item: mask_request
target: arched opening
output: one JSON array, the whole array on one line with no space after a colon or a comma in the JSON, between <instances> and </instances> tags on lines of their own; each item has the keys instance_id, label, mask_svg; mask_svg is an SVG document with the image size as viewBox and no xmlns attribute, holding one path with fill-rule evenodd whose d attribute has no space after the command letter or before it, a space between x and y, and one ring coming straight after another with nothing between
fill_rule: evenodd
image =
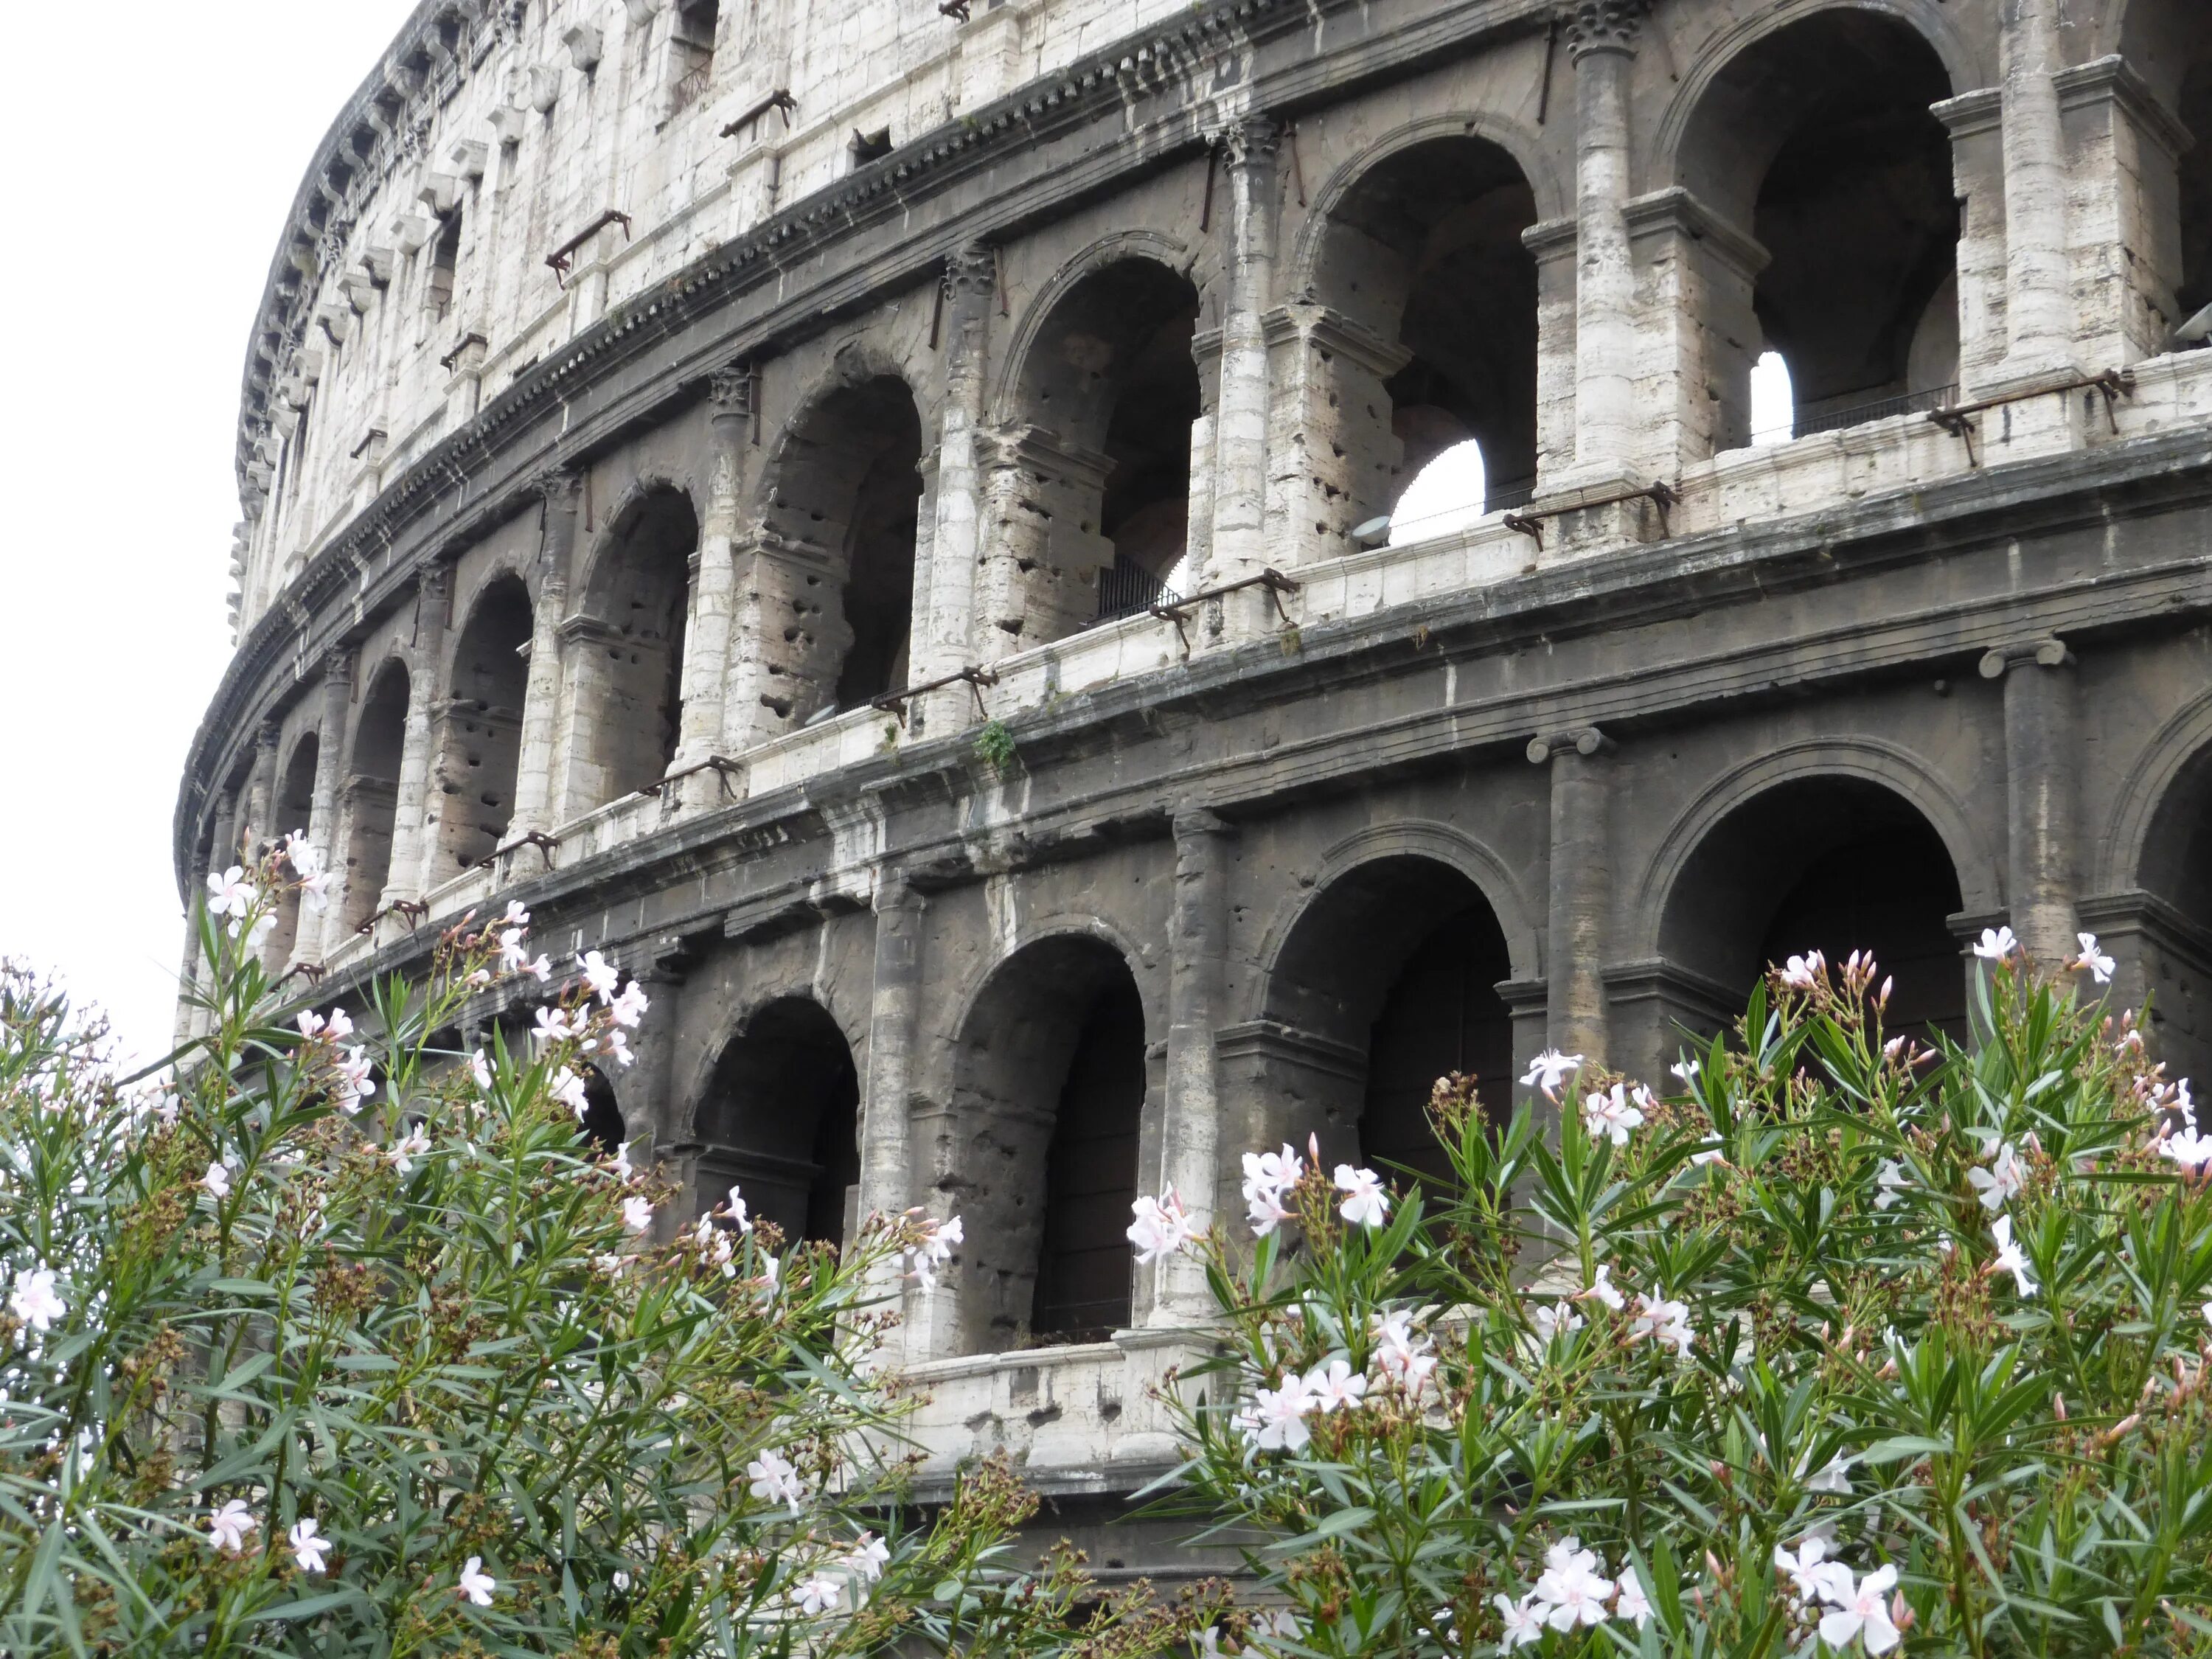
<instances>
[{"instance_id":1,"label":"arched opening","mask_svg":"<svg viewBox=\"0 0 2212 1659\"><path fill-rule=\"evenodd\" d=\"M301 832L312 837L319 827L313 823L314 785L319 755L319 738L312 732L299 737L282 772L275 801L276 838ZM301 902L296 888L285 890L278 902L275 926L264 945L264 960L275 969L289 962L299 942ZM290 868L284 872L288 879L296 879L299 872Z\"/></svg>"},{"instance_id":2,"label":"arched opening","mask_svg":"<svg viewBox=\"0 0 2212 1659\"><path fill-rule=\"evenodd\" d=\"M410 691L409 671L398 660L390 659L373 676L356 728L350 753L351 763L344 783L349 841L345 850L345 925L350 929L361 927L378 908L389 879L398 790Z\"/></svg>"},{"instance_id":3,"label":"arched opening","mask_svg":"<svg viewBox=\"0 0 2212 1659\"><path fill-rule=\"evenodd\" d=\"M533 616L529 593L520 578L510 575L495 580L479 594L457 640L449 684L450 699L445 712L443 750L434 783L444 797L439 818L442 875L454 875L487 858L501 844L514 811Z\"/></svg>"},{"instance_id":4,"label":"arched opening","mask_svg":"<svg viewBox=\"0 0 2212 1659\"><path fill-rule=\"evenodd\" d=\"M1190 279L1148 258L1115 260L1083 277L1056 301L1028 348L1017 387L1022 438L1002 464L992 511L1024 580L1016 585L1016 614L994 618L1026 646L1049 642L1101 618L1129 614L1156 603L1175 579L1188 551L1192 428L1201 410L1200 377L1191 350L1200 301Z\"/></svg>"},{"instance_id":5,"label":"arched opening","mask_svg":"<svg viewBox=\"0 0 2212 1659\"><path fill-rule=\"evenodd\" d=\"M1717 217L1753 238L1769 257L1747 293L1752 319L1740 314L1745 295L1716 286L1705 321L1709 374L1720 396L1714 448L1739 448L1752 438L1750 371L1762 349L1783 356L1794 392L1796 435L1827 430L1940 401L1957 382L1960 343L1956 252L1960 224L1948 134L1930 107L1954 94L1943 63L1928 41L1903 21L1868 9L1834 7L1769 33L1732 60L1709 86L1684 136L1680 181Z\"/></svg>"},{"instance_id":6,"label":"arched opening","mask_svg":"<svg viewBox=\"0 0 2212 1659\"><path fill-rule=\"evenodd\" d=\"M1137 1188L1139 1131L1148 1088L1145 1018L1137 984L1117 951L1092 937L1061 936L1025 946L994 972L962 1030L956 1076L957 1137L939 1181L966 1220L961 1317L963 1338L976 1351L1000 1351L1030 1336L1071 1341L1098 1339L1131 1322L1131 1256L1125 1234Z\"/></svg>"},{"instance_id":7,"label":"arched opening","mask_svg":"<svg viewBox=\"0 0 2212 1659\"><path fill-rule=\"evenodd\" d=\"M1301 914L1269 975L1266 1018L1292 1036L1280 1060L1284 1099L1304 1110L1267 1137L1295 1139L1317 1133L1326 1160L1355 1156L1403 1187L1411 1174L1440 1188L1449 1182L1449 1166L1432 1127L1428 1108L1436 1081L1453 1072L1473 1077L1485 1106L1501 1115L1508 1105L1514 1054L1511 1016L1498 987L1512 977L1508 944L1493 908L1466 874L1431 858L1402 854L1364 863L1332 882Z\"/></svg>"},{"instance_id":8,"label":"arched opening","mask_svg":"<svg viewBox=\"0 0 2212 1659\"><path fill-rule=\"evenodd\" d=\"M1741 1013L1742 1002L1768 966L1815 948L1837 965L1856 950L1869 951L1895 984L1885 1024L1923 1040L1937 1030L1962 1042L1966 1038L1966 981L1960 948L1949 923L1962 902L1956 870L1942 837L1911 803L1892 790L1863 779L1825 775L1779 784L1738 807L1712 829L1686 860L1663 910L1660 947L1667 962L1710 983L1723 1006L1674 1010L1680 1022L1706 1034Z\"/></svg>"},{"instance_id":9,"label":"arched opening","mask_svg":"<svg viewBox=\"0 0 2212 1659\"><path fill-rule=\"evenodd\" d=\"M913 393L896 376L879 375L826 392L802 416L781 446L768 484L766 526L772 535L808 556L789 573L788 588L770 609L769 626L781 629L785 653L775 658L777 687L763 695L771 710L796 726L828 706L848 709L908 684L923 430Z\"/></svg>"},{"instance_id":10,"label":"arched opening","mask_svg":"<svg viewBox=\"0 0 2212 1659\"><path fill-rule=\"evenodd\" d=\"M587 748L594 773L580 777L568 803L570 811L583 811L659 782L675 759L682 719L682 672L691 560L697 550L698 525L689 495L678 489L652 489L628 507L611 528L606 546L593 564L581 610L592 626L572 648L579 653L576 694L594 728L579 739Z\"/></svg>"},{"instance_id":11,"label":"arched opening","mask_svg":"<svg viewBox=\"0 0 2212 1659\"><path fill-rule=\"evenodd\" d=\"M748 1018L719 1056L697 1115L697 1133L702 1143L699 1184L702 1205L721 1201L727 1185L739 1186L752 1213L773 1220L787 1238L844 1245L857 1223L859 1084L851 1049L836 1020L817 1003L799 996L768 1002Z\"/></svg>"},{"instance_id":12,"label":"arched opening","mask_svg":"<svg viewBox=\"0 0 2212 1659\"><path fill-rule=\"evenodd\" d=\"M1390 514L1392 542L1419 541L1449 532L1469 517L1526 501L1537 471L1537 271L1522 234L1538 222L1534 191L1518 164L1498 145L1469 136L1417 143L1378 161L1331 209L1315 263L1315 296L1388 352L1374 361L1340 348L1330 360L1338 469L1309 457L1346 495L1341 501L1324 496L1321 528L1340 535L1367 516ZM1451 500L1424 471L1447 452L1470 442L1479 446L1480 472L1458 469Z\"/></svg>"},{"instance_id":13,"label":"arched opening","mask_svg":"<svg viewBox=\"0 0 2212 1659\"><path fill-rule=\"evenodd\" d=\"M2147 1025L2157 1041L2156 1057L2166 1062L2169 1074L2203 1080L2212 1074L2212 745L2195 753L2166 787L2148 827L2130 891L2094 917L2084 915L2083 927L2094 928L2120 962L2112 991L2113 1006L2148 1009Z\"/></svg>"},{"instance_id":14,"label":"arched opening","mask_svg":"<svg viewBox=\"0 0 2212 1659\"><path fill-rule=\"evenodd\" d=\"M2166 111L2177 117L2192 142L2169 162L2163 143L2146 142L2136 146L2147 222L2134 228L2128 252L2143 249L2154 268L2148 301L2156 310L2166 313L2164 333L2182 328L2212 307L2212 16L2197 0L2131 0L2122 32L2121 55ZM2212 342L2212 318L2207 318L2180 342L2197 348ZM2161 289L2172 291L2170 313Z\"/></svg>"},{"instance_id":15,"label":"arched opening","mask_svg":"<svg viewBox=\"0 0 2212 1659\"><path fill-rule=\"evenodd\" d=\"M579 1128L579 1139L587 1142L598 1154L612 1157L627 1140L626 1124L611 1082L594 1066L586 1066L583 1073L586 1105Z\"/></svg>"}]
</instances>

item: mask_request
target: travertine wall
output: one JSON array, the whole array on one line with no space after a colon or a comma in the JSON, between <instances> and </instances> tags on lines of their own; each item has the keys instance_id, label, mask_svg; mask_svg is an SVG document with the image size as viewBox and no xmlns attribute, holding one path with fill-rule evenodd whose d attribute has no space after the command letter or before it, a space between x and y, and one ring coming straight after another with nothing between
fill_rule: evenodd
<instances>
[{"instance_id":1,"label":"travertine wall","mask_svg":"<svg viewBox=\"0 0 2212 1659\"><path fill-rule=\"evenodd\" d=\"M2212 967L2212 353L2175 349L2175 328L2212 295L2212 177L2187 140L2212 114L2212 24L2190 0L1715 0L1169 5L721 0L708 63L701 11L651 0L423 6L313 166L252 341L243 409L240 648L191 756L177 817L179 880L240 843L304 827L346 873L343 899L271 945L339 994L418 956L428 923L520 896L554 952L605 948L654 988L639 1066L612 1079L630 1131L704 1189L741 1175L801 1198L857 1163L848 1207L962 1210L973 1242L944 1291L908 1310L940 1461L1005 1443L1072 1504L1127 1491L1169 1453L1145 1389L1182 1351L1204 1291L1173 1262L1127 1277L1111 1334L1030 1322L1108 1269L1082 1229L1163 1185L1234 1216L1237 1152L1285 1135L1373 1158L1419 1115L1405 1079L1461 1066L1496 1089L1547 1043L1650 1073L1686 1029L1712 1030L1778 945L1873 940L1897 959L1917 1022L1963 1017L1961 936L2003 919L2047 959L2098 930L2179 1070L2212 1060L2202 987ZM1468 435L1496 462L1488 509L1465 524L1379 531L1422 460ZM1751 447L1748 374L1770 348L1800 377L1796 435ZM812 1152L746 1118L777 1078L831 1102ZM599 228L558 281L544 257L611 209L631 222ZM1088 1067L1127 1098L1071 1093Z\"/></svg>"}]
</instances>

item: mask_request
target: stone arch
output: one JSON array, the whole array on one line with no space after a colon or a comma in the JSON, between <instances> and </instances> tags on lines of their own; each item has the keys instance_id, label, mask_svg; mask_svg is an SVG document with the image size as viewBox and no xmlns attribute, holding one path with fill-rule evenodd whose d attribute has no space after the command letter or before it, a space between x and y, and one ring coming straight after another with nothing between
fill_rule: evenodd
<instances>
[{"instance_id":1,"label":"stone arch","mask_svg":"<svg viewBox=\"0 0 2212 1659\"><path fill-rule=\"evenodd\" d=\"M397 654L386 658L368 674L348 750L348 764L342 783L342 821L346 826L346 846L333 852L344 861L344 924L349 930L360 927L378 908L389 880L399 783L412 682L407 665Z\"/></svg>"},{"instance_id":2,"label":"stone arch","mask_svg":"<svg viewBox=\"0 0 2212 1659\"><path fill-rule=\"evenodd\" d=\"M1322 185L1294 248L1291 317L1301 326L1302 401L1334 412L1327 445L1309 438L1298 463L1304 499L1293 523L1313 522L1326 555L1351 550L1350 532L1374 516L1393 516L1392 539L1408 542L1447 533L1484 511L1520 503L1534 492L1538 461L1538 265L1524 239L1559 193L1547 169L1540 204L1524 134L1494 119L1452 117L1420 121L1385 137L1338 168ZM1449 450L1449 468L1467 472L1442 514L1397 517L1410 484ZM1481 487L1475 490L1468 446L1480 448Z\"/></svg>"},{"instance_id":3,"label":"stone arch","mask_svg":"<svg viewBox=\"0 0 2212 1659\"><path fill-rule=\"evenodd\" d=\"M1906 757L1888 746L1812 744L1734 769L1706 790L1672 826L1638 892L1635 924L1649 942L1664 1021L1647 1035L1656 1053L1664 1051L1679 1026L1711 1032L1734 1017L1765 966L1790 954L1819 948L1834 963L1853 950L1870 950L1897 985L1889 1016L1893 1027L1965 1036L1966 981L1953 917L1998 908L1994 878L1956 802Z\"/></svg>"},{"instance_id":4,"label":"stone arch","mask_svg":"<svg viewBox=\"0 0 2212 1659\"><path fill-rule=\"evenodd\" d=\"M270 839L278 839L298 832L314 841L325 827L315 821L315 784L321 749L320 732L312 728L301 732L293 740L283 763L277 769L276 787L271 796L274 821ZM290 961L300 941L301 906L297 889L288 888L278 899L275 926L264 944L264 958L274 971Z\"/></svg>"},{"instance_id":5,"label":"stone arch","mask_svg":"<svg viewBox=\"0 0 2212 1659\"><path fill-rule=\"evenodd\" d=\"M964 1352L999 1352L1032 1335L1075 1340L1097 1337L1131 1322L1133 1274L1125 1233L1138 1183L1139 1146L1148 1114L1147 1012L1128 952L1104 928L1073 924L1034 934L991 966L966 1002L955 1029L951 1102L934 1159L945 1205L963 1215L966 1241L954 1286L955 1324Z\"/></svg>"},{"instance_id":6,"label":"stone arch","mask_svg":"<svg viewBox=\"0 0 2212 1659\"><path fill-rule=\"evenodd\" d=\"M753 1214L774 1221L787 1239L818 1241L841 1247L854 1237L860 1169L860 1082L853 1047L839 1022L821 1000L803 991L767 996L745 1011L715 1047L692 1113L693 1133L700 1145L696 1184L702 1206L720 1201L728 1186L738 1186Z\"/></svg>"},{"instance_id":7,"label":"stone arch","mask_svg":"<svg viewBox=\"0 0 2212 1659\"><path fill-rule=\"evenodd\" d=\"M1514 1014L1500 988L1539 971L1536 939L1520 893L1500 860L1468 837L1443 825L1380 826L1352 837L1332 852L1313 888L1284 909L1263 945L1255 1022L1224 1043L1236 1093L1255 1103L1265 1120L1243 1126L1250 1145L1318 1137L1324 1160L1353 1158L1443 1181L1449 1169L1431 1131L1425 1109L1434 1081L1449 1072L1471 1074L1492 1110L1506 1107L1515 1053Z\"/></svg>"},{"instance_id":8,"label":"stone arch","mask_svg":"<svg viewBox=\"0 0 2212 1659\"><path fill-rule=\"evenodd\" d=\"M2206 757L2212 754L2212 691L2207 691L2168 717L2143 744L2116 789L2103 834L2093 838L2097 860L2088 884L2092 891L2110 892L2128 888L2151 889L2153 879L2172 866L2176 853L2170 838L2176 822L2172 814L2191 798Z\"/></svg>"},{"instance_id":9,"label":"stone arch","mask_svg":"<svg viewBox=\"0 0 2212 1659\"><path fill-rule=\"evenodd\" d=\"M1050 642L1103 617L1144 607L1176 583L1188 548L1193 428L1204 407L1200 373L1192 352L1200 301L1181 245L1171 239L1130 233L1095 244L1056 275L1024 317L1023 334L1002 377L994 441L988 446L987 503L993 574L984 586L984 615L1022 647Z\"/></svg>"},{"instance_id":10,"label":"stone arch","mask_svg":"<svg viewBox=\"0 0 2212 1659\"><path fill-rule=\"evenodd\" d=\"M643 788L662 778L675 759L683 716L682 669L692 575L698 548L699 519L690 493L671 482L640 479L626 490L592 547L575 588L576 607L566 621L574 722L566 809L572 815Z\"/></svg>"},{"instance_id":11,"label":"stone arch","mask_svg":"<svg viewBox=\"0 0 2212 1659\"><path fill-rule=\"evenodd\" d=\"M502 842L514 811L528 672L524 654L532 638L533 612L530 593L520 574L504 570L480 583L454 638L445 675L447 699L437 714L433 787L443 797L438 806L440 879L456 874L488 857Z\"/></svg>"},{"instance_id":12,"label":"stone arch","mask_svg":"<svg viewBox=\"0 0 2212 1659\"><path fill-rule=\"evenodd\" d=\"M763 647L772 684L761 700L781 722L794 727L825 707L853 708L907 684L922 491L923 425L918 399L903 368L869 348L848 345L785 425L758 483L757 540L771 580L764 590L763 623L771 632Z\"/></svg>"},{"instance_id":13,"label":"stone arch","mask_svg":"<svg viewBox=\"0 0 2212 1659\"><path fill-rule=\"evenodd\" d=\"M1872 417L1898 398L1947 388L1958 380L1960 335L1956 251L1960 228L1949 136L1931 106L1983 83L1953 26L1923 0L1808 0L1745 20L1707 46L1662 119L1654 175L1686 191L1698 216L1717 222L1700 336L1706 376L1720 391L1711 447L1733 449L1750 441L1750 371L1764 343L1788 364L1799 434Z\"/></svg>"},{"instance_id":14,"label":"stone arch","mask_svg":"<svg viewBox=\"0 0 2212 1659\"><path fill-rule=\"evenodd\" d=\"M1065 261L1040 287L1010 333L991 401L991 420L998 425L1022 419L1018 391L1023 369L1032 356L1038 335L1069 292L1097 270L1126 258L1147 258L1188 277L1193 273L1196 257L1187 242L1171 234L1145 228L1132 228L1102 235Z\"/></svg>"}]
</instances>

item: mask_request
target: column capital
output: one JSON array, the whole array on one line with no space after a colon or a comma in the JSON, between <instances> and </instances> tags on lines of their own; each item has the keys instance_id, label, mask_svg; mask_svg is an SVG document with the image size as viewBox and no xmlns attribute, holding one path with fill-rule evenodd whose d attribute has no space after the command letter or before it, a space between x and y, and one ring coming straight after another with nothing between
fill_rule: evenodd
<instances>
[{"instance_id":1,"label":"column capital","mask_svg":"<svg viewBox=\"0 0 2212 1659\"><path fill-rule=\"evenodd\" d=\"M998 251L994 245L979 240L965 243L947 255L941 281L945 298L955 301L963 297L986 300L995 293L998 282Z\"/></svg>"},{"instance_id":2,"label":"column capital","mask_svg":"<svg viewBox=\"0 0 2212 1659\"><path fill-rule=\"evenodd\" d=\"M331 650L328 654L324 664L323 679L326 687L336 689L349 688L356 672L358 648L350 645Z\"/></svg>"},{"instance_id":3,"label":"column capital","mask_svg":"<svg viewBox=\"0 0 2212 1659\"><path fill-rule=\"evenodd\" d=\"M2055 637L2013 642L1988 650L1980 660L1978 670L1981 678L1993 680L2002 678L2010 668L2030 664L2051 669L2072 664L2074 656L2062 641Z\"/></svg>"},{"instance_id":4,"label":"column capital","mask_svg":"<svg viewBox=\"0 0 2212 1659\"><path fill-rule=\"evenodd\" d=\"M1561 18L1572 59L1578 62L1589 53L1603 52L1633 56L1640 26L1650 9L1650 0L1574 0L1565 7Z\"/></svg>"},{"instance_id":5,"label":"column capital","mask_svg":"<svg viewBox=\"0 0 2212 1659\"><path fill-rule=\"evenodd\" d=\"M1266 115L1248 115L1227 124L1214 137L1231 167L1272 164L1282 141L1283 127L1279 122Z\"/></svg>"},{"instance_id":6,"label":"column capital","mask_svg":"<svg viewBox=\"0 0 2212 1659\"><path fill-rule=\"evenodd\" d=\"M543 501L550 510L561 513L574 513L579 509L584 479L580 468L557 465L545 468L532 477L524 487L525 492Z\"/></svg>"},{"instance_id":7,"label":"column capital","mask_svg":"<svg viewBox=\"0 0 2212 1659\"><path fill-rule=\"evenodd\" d=\"M757 411L759 376L757 368L749 361L732 363L709 374L708 397L712 417L717 420L726 418L750 420Z\"/></svg>"},{"instance_id":8,"label":"column capital","mask_svg":"<svg viewBox=\"0 0 2212 1659\"><path fill-rule=\"evenodd\" d=\"M896 867L885 867L878 872L872 908L879 916L888 912L920 910L923 905L923 896L915 888L908 872Z\"/></svg>"},{"instance_id":9,"label":"column capital","mask_svg":"<svg viewBox=\"0 0 2212 1659\"><path fill-rule=\"evenodd\" d=\"M270 715L261 720L256 729L255 740L257 750L272 753L278 746L282 732L281 722L277 717Z\"/></svg>"},{"instance_id":10,"label":"column capital","mask_svg":"<svg viewBox=\"0 0 2212 1659\"><path fill-rule=\"evenodd\" d=\"M1171 816L1172 832L1176 842L1182 843L1204 836L1233 836L1238 833L1237 826L1208 809L1188 803L1176 806Z\"/></svg>"},{"instance_id":11,"label":"column capital","mask_svg":"<svg viewBox=\"0 0 2212 1659\"><path fill-rule=\"evenodd\" d=\"M1615 746L1612 739L1594 726L1531 738L1525 752L1530 763L1541 765L1558 757L1571 752L1589 759L1609 751Z\"/></svg>"}]
</instances>

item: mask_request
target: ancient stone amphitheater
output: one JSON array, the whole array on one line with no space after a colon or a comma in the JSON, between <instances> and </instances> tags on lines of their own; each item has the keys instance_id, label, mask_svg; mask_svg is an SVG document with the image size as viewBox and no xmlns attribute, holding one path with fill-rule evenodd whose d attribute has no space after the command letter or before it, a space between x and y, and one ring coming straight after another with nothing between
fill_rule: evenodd
<instances>
[{"instance_id":1,"label":"ancient stone amphitheater","mask_svg":"<svg viewBox=\"0 0 2212 1659\"><path fill-rule=\"evenodd\" d=\"M1183 1354L1205 1291L1178 1261L1136 1271L1121 1232L1138 1191L1237 1213L1237 1153L1312 1131L1327 1153L1420 1165L1429 1080L1458 1068L1497 1098L1547 1044L1647 1073L1723 1018L1778 951L1870 946L1895 974L1900 1022L1960 1028L1972 931L2003 921L2047 959L2095 930L2179 1070L2212 1060L2212 358L2191 322L2211 301L2211 10L2180 0L424 0L313 155L278 245L247 354L238 436L237 653L190 755L174 826L182 886L241 844L303 828L344 873L340 902L279 928L271 961L319 967L327 997L419 957L440 922L520 897L554 950L606 950L654 994L641 1064L594 1082L595 1112L708 1194L734 1181L794 1232L836 1238L863 1212L922 1204L965 1218L964 1257L906 1327L934 1464L1006 1446L1083 1533L1170 1458L1151 1382ZM1109 1573L1189 1561L1117 1528L1092 1534ZM1759 360L1789 398L1758 431L1750 391ZM478 1027L527 1017L487 999Z\"/></svg>"}]
</instances>

